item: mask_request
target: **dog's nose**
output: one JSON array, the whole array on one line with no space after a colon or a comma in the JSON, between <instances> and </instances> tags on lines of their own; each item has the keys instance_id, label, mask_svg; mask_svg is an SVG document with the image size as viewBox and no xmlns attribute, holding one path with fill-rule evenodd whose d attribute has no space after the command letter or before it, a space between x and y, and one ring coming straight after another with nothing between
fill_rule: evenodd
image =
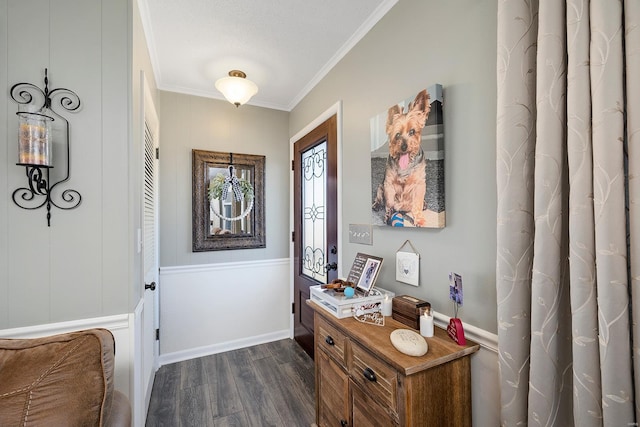
<instances>
[{"instance_id":1,"label":"dog's nose","mask_svg":"<svg viewBox=\"0 0 640 427\"><path fill-rule=\"evenodd\" d=\"M404 153L406 151L408 146L407 145L406 141L403 141L401 145L401 149Z\"/></svg>"}]
</instances>

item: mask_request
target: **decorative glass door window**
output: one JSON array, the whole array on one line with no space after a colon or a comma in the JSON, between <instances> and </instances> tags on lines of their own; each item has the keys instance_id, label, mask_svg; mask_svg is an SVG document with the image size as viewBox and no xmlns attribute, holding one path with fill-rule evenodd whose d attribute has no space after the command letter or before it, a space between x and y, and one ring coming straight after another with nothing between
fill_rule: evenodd
<instances>
[{"instance_id":1,"label":"decorative glass door window","mask_svg":"<svg viewBox=\"0 0 640 427\"><path fill-rule=\"evenodd\" d=\"M302 185L302 237L301 242L302 254L301 261L303 274L322 283L327 283L327 272L325 268L327 248L325 212L326 200L327 149L327 144L326 140L306 151L302 155L301 179Z\"/></svg>"}]
</instances>

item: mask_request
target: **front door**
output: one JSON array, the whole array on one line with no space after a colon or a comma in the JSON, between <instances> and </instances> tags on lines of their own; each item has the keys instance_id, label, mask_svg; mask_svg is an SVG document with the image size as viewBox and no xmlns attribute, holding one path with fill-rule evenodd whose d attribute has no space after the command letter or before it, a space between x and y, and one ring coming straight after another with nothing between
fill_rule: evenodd
<instances>
[{"instance_id":1,"label":"front door","mask_svg":"<svg viewBox=\"0 0 640 427\"><path fill-rule=\"evenodd\" d=\"M313 311L305 304L310 297L310 286L327 283L337 277L338 259L337 228L338 217L337 204L337 117L334 115L294 143L294 322L294 338L311 357L313 357Z\"/></svg>"}]
</instances>

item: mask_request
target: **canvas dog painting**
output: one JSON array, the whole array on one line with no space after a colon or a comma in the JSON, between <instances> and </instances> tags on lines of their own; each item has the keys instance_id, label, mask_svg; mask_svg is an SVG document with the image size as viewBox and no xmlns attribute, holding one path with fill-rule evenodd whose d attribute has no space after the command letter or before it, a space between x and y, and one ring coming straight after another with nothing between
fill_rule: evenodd
<instances>
[{"instance_id":1,"label":"canvas dog painting","mask_svg":"<svg viewBox=\"0 0 640 427\"><path fill-rule=\"evenodd\" d=\"M420 227L426 225L423 213L426 184L425 160L421 144L421 134L430 110L429 95L426 90L422 90L409 105L406 112L402 111L397 104L388 110L388 117L386 128L389 144L389 154L383 183L379 185L372 209L385 209L385 222L389 222L395 213L401 213L411 219L414 225Z\"/></svg>"},{"instance_id":2,"label":"canvas dog painting","mask_svg":"<svg viewBox=\"0 0 640 427\"><path fill-rule=\"evenodd\" d=\"M384 143L377 150L377 157L372 149L372 185L375 190L373 197L372 210L374 217L379 218L382 224L391 226L436 227L444 226L443 188L444 184L442 145L441 102L436 103L438 120L429 120L432 111L432 101L429 91L425 88L404 105L396 104L388 109L384 121ZM378 160L376 168L381 169L382 154L385 149L384 168L381 182L375 183L374 159ZM434 136L426 136L431 145L427 152L423 146L425 138L424 128L430 121L435 127L431 132ZM382 117L377 117L377 122L382 128ZM429 176L436 182L429 182ZM380 131L377 138L382 139ZM372 134L375 128L372 122Z\"/></svg>"}]
</instances>

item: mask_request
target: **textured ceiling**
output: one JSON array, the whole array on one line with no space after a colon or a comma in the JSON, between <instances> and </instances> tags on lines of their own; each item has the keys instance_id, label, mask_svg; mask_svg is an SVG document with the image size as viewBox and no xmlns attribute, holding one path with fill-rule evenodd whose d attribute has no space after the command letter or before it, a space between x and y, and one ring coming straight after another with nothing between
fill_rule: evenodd
<instances>
[{"instance_id":1,"label":"textured ceiling","mask_svg":"<svg viewBox=\"0 0 640 427\"><path fill-rule=\"evenodd\" d=\"M226 75L232 68L241 70L258 85L259 91L248 104L290 111L326 74L375 24L399 0L139 0L140 10L157 84L159 89L220 99L225 99L214 87L215 80Z\"/></svg>"}]
</instances>

